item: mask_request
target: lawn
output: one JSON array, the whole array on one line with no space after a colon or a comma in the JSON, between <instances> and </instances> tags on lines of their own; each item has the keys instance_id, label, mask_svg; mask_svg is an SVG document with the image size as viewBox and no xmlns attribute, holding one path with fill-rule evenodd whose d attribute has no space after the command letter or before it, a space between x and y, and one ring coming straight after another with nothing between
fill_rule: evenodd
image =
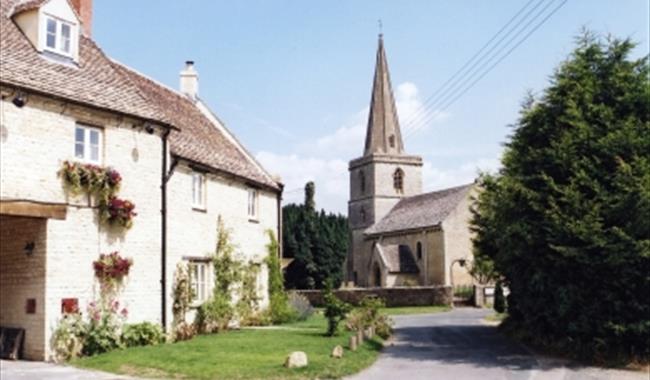
<instances>
[{"instance_id":1,"label":"lawn","mask_svg":"<svg viewBox=\"0 0 650 380\"><path fill-rule=\"evenodd\" d=\"M382 309L382 312L388 315L397 315L418 314L437 313L449 311L452 309L448 306L415 306L413 307L396 307L386 308Z\"/></svg>"},{"instance_id":2,"label":"lawn","mask_svg":"<svg viewBox=\"0 0 650 380\"><path fill-rule=\"evenodd\" d=\"M306 321L283 325L278 328L246 329L219 334L197 336L193 340L171 344L133 348L115 351L106 354L75 360L72 364L81 367L116 373L153 378L224 379L286 379L337 378L357 372L374 362L381 348L382 344L379 339L368 340L355 352L347 351L349 333L343 331L336 337L324 337L326 323L323 315L316 315ZM293 351L304 351L308 354L309 366L299 369L289 369L282 367L286 356ZM330 357L332 349L339 344L346 349L342 359L335 359Z\"/></svg>"},{"instance_id":3,"label":"lawn","mask_svg":"<svg viewBox=\"0 0 650 380\"><path fill-rule=\"evenodd\" d=\"M305 321L264 328L248 328L217 334L198 336L189 341L153 346L132 348L76 360L71 363L75 366L122 374L152 378L221 379L295 379L336 378L355 373L367 367L375 361L383 344L379 338L368 340L355 352L347 351L349 332L341 330L338 336L325 338L326 320L320 311ZM429 313L447 311L447 307L406 307L382 309L382 312L391 315ZM306 368L296 369L289 369L282 367L286 356L293 351L303 351L307 353L309 364ZM342 359L330 358L331 351L337 344L346 348Z\"/></svg>"}]
</instances>

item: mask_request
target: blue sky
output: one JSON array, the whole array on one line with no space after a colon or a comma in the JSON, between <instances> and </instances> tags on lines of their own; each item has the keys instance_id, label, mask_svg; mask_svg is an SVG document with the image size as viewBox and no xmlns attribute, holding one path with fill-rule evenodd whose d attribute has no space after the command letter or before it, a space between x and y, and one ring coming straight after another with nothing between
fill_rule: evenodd
<instances>
[{"instance_id":1,"label":"blue sky","mask_svg":"<svg viewBox=\"0 0 650 380\"><path fill-rule=\"evenodd\" d=\"M377 45L378 19L382 20L385 44L403 130L407 121L427 99L493 36L529 0L487 1L435 1L431 0L385 1L371 0L301 1L297 0L251 1L94 0L93 37L110 56L171 87L178 88L178 74L185 60L194 60L200 76L200 95L270 172L280 174L286 185L285 203L302 201L302 185L310 179L316 181L317 205L331 211L346 213L348 189L347 161L361 155ZM404 141L408 152L424 156L424 190L433 190L472 181L478 170L495 170L510 129L509 125L516 121L520 104L528 90L537 93L545 87L555 67L571 52L575 37L583 26L599 33L631 38L639 43L634 56L648 55L649 0L569 0L551 18L463 96L431 122L422 125ZM550 4L545 15L563 0L545 0L534 13Z\"/></svg>"}]
</instances>

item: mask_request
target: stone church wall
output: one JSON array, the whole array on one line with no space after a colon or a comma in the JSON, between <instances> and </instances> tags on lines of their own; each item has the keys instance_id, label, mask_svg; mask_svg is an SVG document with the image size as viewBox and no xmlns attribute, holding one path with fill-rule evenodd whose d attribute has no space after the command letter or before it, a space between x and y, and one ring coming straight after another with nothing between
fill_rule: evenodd
<instances>
[{"instance_id":1,"label":"stone church wall","mask_svg":"<svg viewBox=\"0 0 650 380\"><path fill-rule=\"evenodd\" d=\"M363 298L369 296L383 299L388 307L415 306L451 305L452 299L452 291L450 286L414 286L416 287L370 288L342 289L333 292L339 299L357 306ZM324 305L322 294L321 290L298 290L297 293L305 296L313 306L320 307Z\"/></svg>"},{"instance_id":2,"label":"stone church wall","mask_svg":"<svg viewBox=\"0 0 650 380\"><path fill-rule=\"evenodd\" d=\"M469 228L469 222L471 218L470 205L471 196L476 194L474 191L470 191L467 197L462 201L456 207L443 222L444 238L444 244L446 255L446 259L445 268L449 268L453 260L463 259L472 260L472 234ZM473 284L473 279L468 272L466 267L462 267L458 264L454 264L453 269L453 281L454 285L469 285ZM449 274L447 274L447 284L450 281Z\"/></svg>"}]
</instances>

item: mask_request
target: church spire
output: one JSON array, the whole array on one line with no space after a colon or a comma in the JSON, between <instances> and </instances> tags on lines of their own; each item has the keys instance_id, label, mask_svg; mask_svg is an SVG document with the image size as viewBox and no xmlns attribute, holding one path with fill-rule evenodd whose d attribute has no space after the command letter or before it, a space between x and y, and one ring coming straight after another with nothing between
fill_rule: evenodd
<instances>
[{"instance_id":1,"label":"church spire","mask_svg":"<svg viewBox=\"0 0 650 380\"><path fill-rule=\"evenodd\" d=\"M364 156L375 153L392 154L403 154L404 151L400 128L391 85L386 56L383 44L383 34L379 33L379 37L374 80L367 129Z\"/></svg>"}]
</instances>

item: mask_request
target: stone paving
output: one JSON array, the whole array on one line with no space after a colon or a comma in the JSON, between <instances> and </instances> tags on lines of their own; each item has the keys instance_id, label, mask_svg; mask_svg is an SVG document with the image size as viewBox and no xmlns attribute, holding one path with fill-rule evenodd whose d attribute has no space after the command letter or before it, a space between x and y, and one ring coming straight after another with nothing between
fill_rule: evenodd
<instances>
[{"instance_id":1,"label":"stone paving","mask_svg":"<svg viewBox=\"0 0 650 380\"><path fill-rule=\"evenodd\" d=\"M130 380L134 378L101 372L79 369L74 367L42 362L24 361L12 361L0 360L0 379L3 380Z\"/></svg>"}]
</instances>

